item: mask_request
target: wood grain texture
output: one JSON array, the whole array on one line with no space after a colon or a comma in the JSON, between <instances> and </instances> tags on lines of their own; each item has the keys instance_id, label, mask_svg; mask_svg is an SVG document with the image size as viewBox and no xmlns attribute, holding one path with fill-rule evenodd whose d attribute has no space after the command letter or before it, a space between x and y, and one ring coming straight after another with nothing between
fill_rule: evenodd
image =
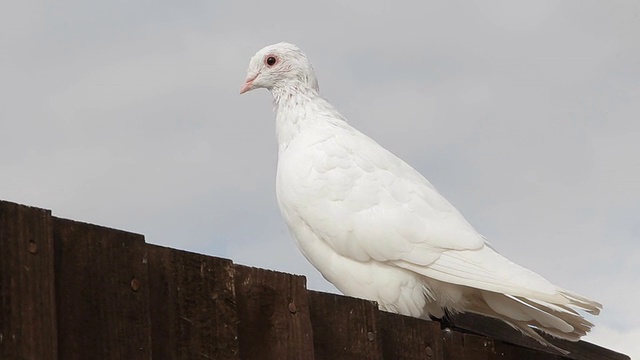
<instances>
[{"instance_id":1,"label":"wood grain texture","mask_svg":"<svg viewBox=\"0 0 640 360\"><path fill-rule=\"evenodd\" d=\"M314 359L312 332L307 296L306 281L304 277L267 270L235 265L236 304L239 318L238 331L241 358L249 360L258 359L270 360L291 359Z\"/></svg>"},{"instance_id":2,"label":"wood grain texture","mask_svg":"<svg viewBox=\"0 0 640 360\"><path fill-rule=\"evenodd\" d=\"M438 321L429 321L380 312L374 302L306 290L305 277L232 264L229 260L146 244L142 235L52 217L49 211L0 201L0 359L62 359L66 360L85 359L291 359L447 359L628 360L628 356L585 342L570 342L549 338L552 343L571 352L568 356L560 354L519 333L500 321L474 314L457 314Z\"/></svg>"},{"instance_id":3,"label":"wood grain texture","mask_svg":"<svg viewBox=\"0 0 640 360\"><path fill-rule=\"evenodd\" d=\"M442 337L441 339L441 324L436 321L431 321L393 314L382 311L378 314L383 346L383 355L385 359L410 360L444 360Z\"/></svg>"},{"instance_id":4,"label":"wood grain texture","mask_svg":"<svg viewBox=\"0 0 640 360\"><path fill-rule=\"evenodd\" d=\"M472 360L484 360L490 358L490 353L488 348L490 340L482 343L483 338L478 336L450 331L443 331L444 355L445 359L451 359L455 360L459 359Z\"/></svg>"},{"instance_id":5,"label":"wood grain texture","mask_svg":"<svg viewBox=\"0 0 640 360\"><path fill-rule=\"evenodd\" d=\"M46 210L0 201L0 359L57 359L57 343L53 241L51 212Z\"/></svg>"},{"instance_id":6,"label":"wood grain texture","mask_svg":"<svg viewBox=\"0 0 640 360\"><path fill-rule=\"evenodd\" d=\"M66 360L107 359L134 359L138 360L151 359L151 337L149 315L148 292L149 288L144 240L141 235L63 219L54 218L54 229L56 281L56 297L58 313L59 357Z\"/></svg>"},{"instance_id":7,"label":"wood grain texture","mask_svg":"<svg viewBox=\"0 0 640 360\"><path fill-rule=\"evenodd\" d=\"M154 360L229 359L239 359L237 328L238 319L235 306L233 264L230 260L213 257L151 245L146 245L147 250L150 288L150 309L152 328L153 354Z\"/></svg>"},{"instance_id":8,"label":"wood grain texture","mask_svg":"<svg viewBox=\"0 0 640 360\"><path fill-rule=\"evenodd\" d=\"M370 301L313 291L309 291L309 297L316 359L382 359L382 344L380 332L378 328L378 312L377 305Z\"/></svg>"},{"instance_id":9,"label":"wood grain texture","mask_svg":"<svg viewBox=\"0 0 640 360\"><path fill-rule=\"evenodd\" d=\"M553 344L563 349L570 351L570 354L561 354L557 350L543 345L531 338L526 336L499 320L474 314L457 314L449 317L448 321L453 328L459 331L470 332L481 335L507 343L518 345L523 348L533 349L545 354L556 355L552 358L579 360L631 360L628 356L583 341L577 342L572 342L560 339L556 339L546 335L541 335Z\"/></svg>"}]
</instances>

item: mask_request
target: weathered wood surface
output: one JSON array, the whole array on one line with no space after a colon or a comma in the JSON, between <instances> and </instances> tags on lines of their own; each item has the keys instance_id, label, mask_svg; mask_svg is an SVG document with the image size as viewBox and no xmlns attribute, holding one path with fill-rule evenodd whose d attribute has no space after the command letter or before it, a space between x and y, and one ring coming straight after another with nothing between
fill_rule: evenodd
<instances>
[{"instance_id":1,"label":"weathered wood surface","mask_svg":"<svg viewBox=\"0 0 640 360\"><path fill-rule=\"evenodd\" d=\"M309 291L309 295L314 342L315 354L316 359L382 359L382 347L380 333L378 329L378 313L377 306L372 302L348 297L313 291Z\"/></svg>"},{"instance_id":2,"label":"weathered wood surface","mask_svg":"<svg viewBox=\"0 0 640 360\"><path fill-rule=\"evenodd\" d=\"M57 341L55 295L54 256L51 213L47 210L24 206L8 202L0 201L0 359L57 359Z\"/></svg>"},{"instance_id":3,"label":"weathered wood surface","mask_svg":"<svg viewBox=\"0 0 640 360\"><path fill-rule=\"evenodd\" d=\"M149 310L149 284L147 272L144 237L140 235L69 220L54 218L56 296L57 308L59 357L66 360L107 359L151 359L151 346Z\"/></svg>"},{"instance_id":4,"label":"weathered wood surface","mask_svg":"<svg viewBox=\"0 0 640 360\"><path fill-rule=\"evenodd\" d=\"M537 360L543 360L562 359L555 355L517 346L477 335L462 333L454 331L444 331L443 335L444 345L444 359L460 359L479 360L508 359Z\"/></svg>"},{"instance_id":5,"label":"weathered wood surface","mask_svg":"<svg viewBox=\"0 0 640 360\"><path fill-rule=\"evenodd\" d=\"M202 359L239 359L239 353L237 327L238 320L235 305L233 266L232 261L158 246L146 245L149 276L150 316L152 327L153 359L179 360Z\"/></svg>"},{"instance_id":6,"label":"weathered wood surface","mask_svg":"<svg viewBox=\"0 0 640 360\"><path fill-rule=\"evenodd\" d=\"M620 359L619 354L612 352L607 349L583 341L577 342L572 342L554 338L548 335L542 334L548 341L560 348L570 351L570 354L563 354L552 348L543 345L531 338L524 336L519 332L499 320L474 314L460 314L450 316L449 321L452 327L460 331L472 332L489 338L500 339L504 342L519 345L526 348L537 350L542 353L557 355L556 357L550 357L550 359L563 358L577 360L613 360Z\"/></svg>"},{"instance_id":7,"label":"weathered wood surface","mask_svg":"<svg viewBox=\"0 0 640 360\"><path fill-rule=\"evenodd\" d=\"M522 335L499 321L475 315L456 315L441 321L428 321L381 312L373 302L338 295L307 291L305 277L233 264L230 260L145 244L143 235L52 217L50 211L0 201L0 359L234 359L391 359L395 360L484 359L582 359L628 360L628 356L584 342L573 343L552 339L553 343L572 352L565 356Z\"/></svg>"},{"instance_id":8,"label":"weathered wood surface","mask_svg":"<svg viewBox=\"0 0 640 360\"><path fill-rule=\"evenodd\" d=\"M444 346L441 334L441 324L436 321L430 321L383 312L379 312L379 320L383 345L383 359L411 360L444 360Z\"/></svg>"},{"instance_id":9,"label":"weathered wood surface","mask_svg":"<svg viewBox=\"0 0 640 360\"><path fill-rule=\"evenodd\" d=\"M235 275L236 303L239 321L238 326L238 332L240 347L240 354L242 359L313 359L313 342L306 286L306 279L302 276L293 275L261 269L235 265Z\"/></svg>"}]
</instances>

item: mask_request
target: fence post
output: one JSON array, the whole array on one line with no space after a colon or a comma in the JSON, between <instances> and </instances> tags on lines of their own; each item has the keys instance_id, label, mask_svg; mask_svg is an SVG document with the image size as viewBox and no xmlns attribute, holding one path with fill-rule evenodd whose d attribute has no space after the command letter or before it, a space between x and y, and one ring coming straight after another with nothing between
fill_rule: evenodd
<instances>
[{"instance_id":1,"label":"fence post","mask_svg":"<svg viewBox=\"0 0 640 360\"><path fill-rule=\"evenodd\" d=\"M374 302L349 297L313 291L309 291L309 298L314 335L314 346L317 359L382 359L382 350L381 335L378 328L378 309Z\"/></svg>"},{"instance_id":2,"label":"fence post","mask_svg":"<svg viewBox=\"0 0 640 360\"><path fill-rule=\"evenodd\" d=\"M140 235L64 219L54 218L54 231L56 282L56 297L58 313L58 330L60 334L58 341L59 358L64 360L111 359L134 359L138 360L151 359L151 339L148 298L149 288L145 250L144 237Z\"/></svg>"},{"instance_id":3,"label":"fence post","mask_svg":"<svg viewBox=\"0 0 640 360\"><path fill-rule=\"evenodd\" d=\"M440 322L434 321L426 321L422 319L388 313L380 310L379 318L383 344L383 354L385 359L410 360L444 360L443 346Z\"/></svg>"},{"instance_id":4,"label":"fence post","mask_svg":"<svg viewBox=\"0 0 640 360\"><path fill-rule=\"evenodd\" d=\"M312 333L306 286L306 280L303 276L299 276L261 269L235 265L235 278L236 302L239 318L238 331L241 359L248 359L279 360L292 359L314 360Z\"/></svg>"},{"instance_id":5,"label":"fence post","mask_svg":"<svg viewBox=\"0 0 640 360\"><path fill-rule=\"evenodd\" d=\"M57 359L57 344L53 242L51 213L47 210L24 206L0 200L0 359Z\"/></svg>"},{"instance_id":6,"label":"fence post","mask_svg":"<svg viewBox=\"0 0 640 360\"><path fill-rule=\"evenodd\" d=\"M153 356L154 360L204 359L231 360L239 359L237 324L238 320L235 303L233 268L233 261L153 245L147 245L150 292L150 308L152 331Z\"/></svg>"}]
</instances>

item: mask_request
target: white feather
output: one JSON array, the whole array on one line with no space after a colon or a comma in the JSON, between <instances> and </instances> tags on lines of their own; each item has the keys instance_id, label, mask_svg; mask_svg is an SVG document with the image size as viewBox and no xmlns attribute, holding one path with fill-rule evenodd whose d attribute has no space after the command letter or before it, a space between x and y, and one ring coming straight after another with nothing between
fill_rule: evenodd
<instances>
[{"instance_id":1,"label":"white feather","mask_svg":"<svg viewBox=\"0 0 640 360\"><path fill-rule=\"evenodd\" d=\"M597 315L601 304L557 287L539 275L512 262L497 253L451 204L420 174L400 159L354 128L325 100L319 96L316 78L306 56L295 46L282 43L261 49L251 60L243 92L258 87L265 87L273 93L277 113L276 129L279 148L276 187L278 201L282 214L302 253L326 278L345 294L378 301L382 309L416 317L442 316L445 309L455 312L469 311L497 318L545 343L530 327L536 327L554 336L576 341L593 326L572 308L581 308ZM276 57L278 62L272 66L267 63L268 56Z\"/></svg>"}]
</instances>

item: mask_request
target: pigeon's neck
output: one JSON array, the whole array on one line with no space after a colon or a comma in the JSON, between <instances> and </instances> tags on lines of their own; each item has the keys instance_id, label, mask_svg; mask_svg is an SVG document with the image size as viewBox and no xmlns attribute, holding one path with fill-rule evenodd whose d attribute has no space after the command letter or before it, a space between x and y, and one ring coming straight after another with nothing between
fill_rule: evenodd
<instances>
[{"instance_id":1,"label":"pigeon's neck","mask_svg":"<svg viewBox=\"0 0 640 360\"><path fill-rule=\"evenodd\" d=\"M280 151L288 146L289 142L299 134L311 115L314 101L319 97L316 91L305 86L297 84L293 86L281 87L274 87L272 90L274 100L276 115L276 134Z\"/></svg>"},{"instance_id":2,"label":"pigeon's neck","mask_svg":"<svg viewBox=\"0 0 640 360\"><path fill-rule=\"evenodd\" d=\"M313 88L306 84L300 81L292 81L283 83L273 87L271 90L274 100L274 102L277 108L286 107L293 107L313 100L314 98L319 97L318 90Z\"/></svg>"},{"instance_id":3,"label":"pigeon's neck","mask_svg":"<svg viewBox=\"0 0 640 360\"><path fill-rule=\"evenodd\" d=\"M328 123L339 122L345 123L344 118L325 100L321 97L316 90L303 83L287 84L290 86L276 87L270 89L274 98L276 117L276 134L280 150L285 149L292 140L305 129L320 126L320 127L328 125Z\"/></svg>"}]
</instances>

